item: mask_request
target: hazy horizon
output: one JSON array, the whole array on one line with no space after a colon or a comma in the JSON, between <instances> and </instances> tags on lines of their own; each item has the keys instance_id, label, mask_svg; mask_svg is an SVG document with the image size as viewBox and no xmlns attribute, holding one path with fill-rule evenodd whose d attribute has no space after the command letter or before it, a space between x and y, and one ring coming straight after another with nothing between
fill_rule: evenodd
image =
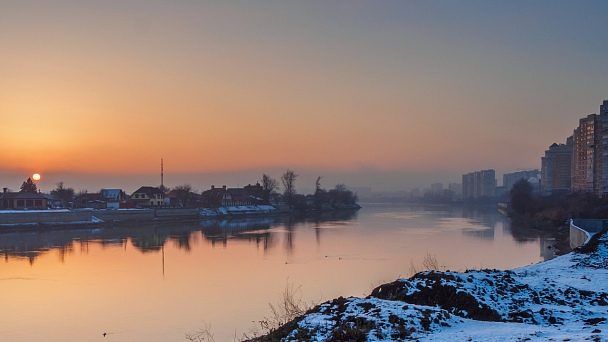
<instances>
[{"instance_id":1,"label":"hazy horizon","mask_svg":"<svg viewBox=\"0 0 608 342\"><path fill-rule=\"evenodd\" d=\"M40 173L39 189L50 192L60 180L73 189L123 188L129 193L144 185L160 185L160 158L165 159L165 185L172 187L186 183L201 191L213 185L241 186L258 181L265 172L278 179L287 167L300 174L295 187L302 192L313 188L316 177L323 176L322 185L329 189L337 183L383 191L430 187L430 183L460 183L463 173L492 168L496 170L499 185L503 173L540 168L540 159L552 143L564 143L582 117L596 112L608 93L605 84L608 74L605 16L608 6L605 1L520 1L498 2L476 1L340 1L330 2L270 1L216 3L145 1L101 1L1 2L0 8L0 120L2 139L0 146L0 186L18 190L22 182L34 173Z\"/></svg>"},{"instance_id":2,"label":"hazy horizon","mask_svg":"<svg viewBox=\"0 0 608 342\"><path fill-rule=\"evenodd\" d=\"M431 187L431 183L442 183L447 190L449 183L461 183L460 175L452 180L449 174L443 174L439 172L422 174L408 174L401 172L386 172L374 171L348 174L338 173L316 173L312 170L294 170L299 175L295 183L297 193L306 194L314 193L315 181L320 175L322 188L331 189L337 184L344 184L349 187L369 187L375 193L384 193L410 191L416 188L423 190ZM142 186L159 186L161 182L160 165L157 174L100 174L96 175L65 173L50 173L43 176L40 180L35 182L41 191L48 192L56 188L58 182L63 182L65 187L72 187L75 191L86 190L93 193L104 188L119 188L130 194ZM191 185L194 191L199 193L213 186L241 187L261 181L264 172L279 182L279 191L283 191L283 187L280 181L280 177L285 170L252 170L197 174L175 174L167 172L165 167L164 180L164 186L171 188L185 184ZM0 178L6 184L2 185L13 191L18 191L23 181L32 175L14 174L5 174ZM496 174L498 185L502 185L502 174Z\"/></svg>"}]
</instances>

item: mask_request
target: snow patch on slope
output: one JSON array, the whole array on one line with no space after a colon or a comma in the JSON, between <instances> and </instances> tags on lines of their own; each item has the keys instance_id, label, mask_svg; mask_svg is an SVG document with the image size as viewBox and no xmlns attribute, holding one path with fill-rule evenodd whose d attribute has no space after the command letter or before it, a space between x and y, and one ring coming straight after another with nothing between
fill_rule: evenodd
<instances>
[{"instance_id":1,"label":"snow patch on slope","mask_svg":"<svg viewBox=\"0 0 608 342\"><path fill-rule=\"evenodd\" d=\"M593 246L545 262L508 271L494 270L467 271L463 273L453 272L422 272L409 279L402 279L377 287L368 298L340 298L321 304L299 319L290 331L282 332L281 341L404 341L409 340L432 341L512 341L581 340L602 341L608 339L608 238L604 232L598 235L590 242Z\"/></svg>"}]
</instances>

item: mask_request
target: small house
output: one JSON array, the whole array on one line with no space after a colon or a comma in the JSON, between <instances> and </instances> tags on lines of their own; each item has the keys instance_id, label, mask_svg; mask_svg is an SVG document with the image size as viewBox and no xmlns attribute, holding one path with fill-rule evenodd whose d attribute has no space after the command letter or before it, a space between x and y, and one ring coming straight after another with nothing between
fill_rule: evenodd
<instances>
[{"instance_id":1,"label":"small house","mask_svg":"<svg viewBox=\"0 0 608 342\"><path fill-rule=\"evenodd\" d=\"M164 202L164 193L157 187L143 186L133 193L130 200L138 207L143 207L145 208L150 207L154 207L163 206Z\"/></svg>"},{"instance_id":2,"label":"small house","mask_svg":"<svg viewBox=\"0 0 608 342\"><path fill-rule=\"evenodd\" d=\"M48 199L43 195L39 193L29 192L3 192L0 198L0 208L5 209L23 210L24 209L47 209L48 203Z\"/></svg>"}]
</instances>

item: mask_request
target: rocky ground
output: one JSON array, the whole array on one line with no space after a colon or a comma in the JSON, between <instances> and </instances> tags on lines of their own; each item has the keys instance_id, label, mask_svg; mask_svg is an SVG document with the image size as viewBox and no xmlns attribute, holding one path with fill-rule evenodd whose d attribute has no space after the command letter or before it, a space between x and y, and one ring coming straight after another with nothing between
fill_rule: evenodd
<instances>
[{"instance_id":1,"label":"rocky ground","mask_svg":"<svg viewBox=\"0 0 608 342\"><path fill-rule=\"evenodd\" d=\"M408 279L401 279L375 288L367 298L338 298L319 305L270 334L256 339L256 341L434 341L602 341L608 340L608 235L604 232L595 236L590 243L575 251L549 261L508 271L494 270L467 271L463 273L453 272L422 272Z\"/></svg>"}]
</instances>

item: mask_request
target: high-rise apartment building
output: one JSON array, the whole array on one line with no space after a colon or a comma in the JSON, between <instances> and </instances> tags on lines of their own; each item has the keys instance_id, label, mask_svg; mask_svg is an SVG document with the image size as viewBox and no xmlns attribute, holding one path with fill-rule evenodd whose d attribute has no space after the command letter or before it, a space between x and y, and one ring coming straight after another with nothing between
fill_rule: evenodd
<instances>
[{"instance_id":1,"label":"high-rise apartment building","mask_svg":"<svg viewBox=\"0 0 608 342\"><path fill-rule=\"evenodd\" d=\"M435 183L431 184L431 193L436 194L442 194L443 190L443 184L441 183Z\"/></svg>"},{"instance_id":2,"label":"high-rise apartment building","mask_svg":"<svg viewBox=\"0 0 608 342\"><path fill-rule=\"evenodd\" d=\"M591 192L599 196L608 193L608 100L604 100L600 107L599 114L591 114L584 118L580 119L579 125L574 131L573 137L574 141L572 157L572 175L571 186L573 191L582 191Z\"/></svg>"},{"instance_id":3,"label":"high-rise apartment building","mask_svg":"<svg viewBox=\"0 0 608 342\"><path fill-rule=\"evenodd\" d=\"M603 195L608 193L608 100L604 100L600 107L599 115L600 121L600 148L599 152L601 173L600 176L600 182L599 195Z\"/></svg>"},{"instance_id":4,"label":"high-rise apartment building","mask_svg":"<svg viewBox=\"0 0 608 342\"><path fill-rule=\"evenodd\" d=\"M599 115L595 114L591 114L579 120L579 125L574 131L573 137L574 143L572 165L572 190L590 192L601 195L603 191L602 180L602 133L602 123Z\"/></svg>"},{"instance_id":5,"label":"high-rise apartment building","mask_svg":"<svg viewBox=\"0 0 608 342\"><path fill-rule=\"evenodd\" d=\"M532 178L538 178L540 173L538 169L530 170L519 171L511 173L507 173L503 174L503 186L506 191L510 191L515 183L520 180L525 179L523 180L528 180Z\"/></svg>"},{"instance_id":6,"label":"high-rise apartment building","mask_svg":"<svg viewBox=\"0 0 608 342\"><path fill-rule=\"evenodd\" d=\"M572 163L574 139L572 136L567 139L566 144L560 144L554 143L545 152L545 156L541 158L541 191L548 195L560 192L569 192L571 188Z\"/></svg>"},{"instance_id":7,"label":"high-rise apartment building","mask_svg":"<svg viewBox=\"0 0 608 342\"><path fill-rule=\"evenodd\" d=\"M457 197L461 197L462 195L463 187L461 183L450 183L448 187L449 190L453 192L453 194Z\"/></svg>"},{"instance_id":8,"label":"high-rise apartment building","mask_svg":"<svg viewBox=\"0 0 608 342\"><path fill-rule=\"evenodd\" d=\"M462 190L464 199L487 197L494 197L496 185L495 170L491 169L484 170L466 174L462 176Z\"/></svg>"}]
</instances>

